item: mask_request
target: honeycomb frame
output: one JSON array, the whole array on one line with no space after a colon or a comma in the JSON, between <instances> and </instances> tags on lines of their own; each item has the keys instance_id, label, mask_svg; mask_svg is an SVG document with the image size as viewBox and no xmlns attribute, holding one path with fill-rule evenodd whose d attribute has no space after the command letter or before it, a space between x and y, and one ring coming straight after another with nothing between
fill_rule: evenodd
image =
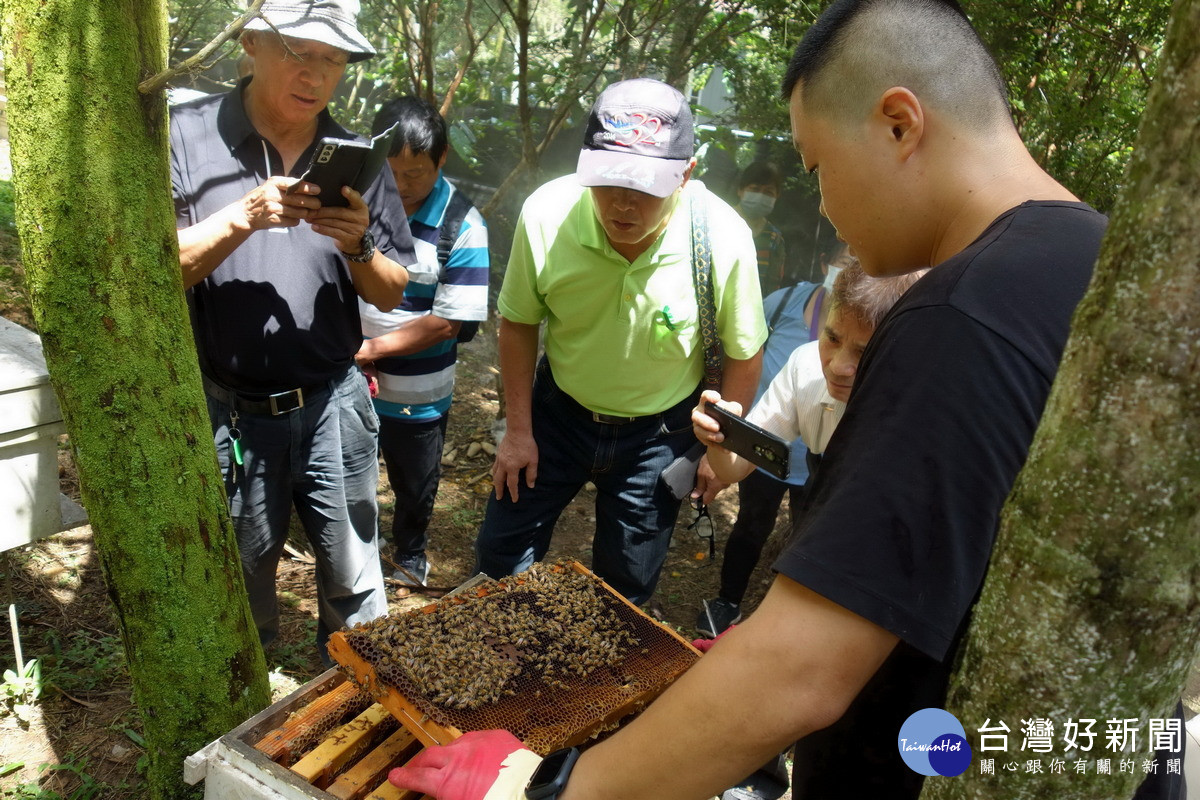
<instances>
[{"instance_id":1,"label":"honeycomb frame","mask_svg":"<svg viewBox=\"0 0 1200 800\"><path fill-rule=\"evenodd\" d=\"M529 748L543 755L563 746L579 745L616 727L622 719L648 704L698 659L700 653L679 635L647 616L579 563L572 561L535 566L530 572L488 583L416 610L338 632L331 637L330 652L349 677L385 707L425 745L448 743L465 731L502 728L522 739ZM532 680L528 671L520 673L507 695L473 708L452 708L434 701L428 688L419 687L405 669L371 643L372 631L384 630L379 626L403 626L417 615L434 614L458 607L481 614L482 603L515 602L531 580L549 580L559 574L565 583L584 575L600 604L618 619L632 639L613 662L590 667L586 674L561 674L552 684ZM548 640L529 645L489 642L493 652L480 652L477 665L464 664L456 657L456 676L466 669L485 670L499 658L527 665L551 652L566 662L575 655L577 642ZM572 613L589 607L568 594L561 601ZM550 583L547 592L562 589Z\"/></svg>"}]
</instances>

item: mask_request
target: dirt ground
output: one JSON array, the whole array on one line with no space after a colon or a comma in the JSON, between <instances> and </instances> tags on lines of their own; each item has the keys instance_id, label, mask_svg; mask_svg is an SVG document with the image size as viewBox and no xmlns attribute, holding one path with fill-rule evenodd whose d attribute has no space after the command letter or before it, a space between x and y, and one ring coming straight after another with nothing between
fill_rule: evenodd
<instances>
[{"instance_id":1,"label":"dirt ground","mask_svg":"<svg viewBox=\"0 0 1200 800\"><path fill-rule=\"evenodd\" d=\"M10 712L0 716L0 790L5 798L143 798L140 775L144 762L137 709L132 705L123 652L88 526L83 526L0 556L4 590L16 611L25 660L40 659L44 690L25 721ZM431 526L430 587L454 587L471 577L473 559L471 547L491 488L490 457L482 445L493 442L493 426L499 406L494 373L494 337L486 327L473 342L463 347L447 445L447 460ZM277 582L283 609L281 636L266 652L277 698L322 672L314 646L315 592L312 563L305 558L288 558L281 565ZM687 528L695 514L684 506L653 605L661 618L690 638L701 600L715 595L720 563L708 557L708 545ZM585 489L563 515L555 532L551 557L569 556L589 565L594 518L593 494ZM736 492L724 492L712 506L719 551L736 515ZM392 611L423 605L431 599L389 587ZM65 450L61 450L62 491L77 498L80 494ZM747 607L756 606L770 578L762 565L751 584ZM383 478L379 496L382 528L390 528L393 498ZM0 310L8 318L30 325L23 303L13 301ZM16 663L11 641L4 648L6 667Z\"/></svg>"}]
</instances>

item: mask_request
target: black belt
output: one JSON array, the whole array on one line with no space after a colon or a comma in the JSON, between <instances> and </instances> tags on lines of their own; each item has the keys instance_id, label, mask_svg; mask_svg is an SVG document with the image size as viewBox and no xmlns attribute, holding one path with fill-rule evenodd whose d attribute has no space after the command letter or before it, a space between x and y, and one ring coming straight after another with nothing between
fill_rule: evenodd
<instances>
[{"instance_id":1,"label":"black belt","mask_svg":"<svg viewBox=\"0 0 1200 800\"><path fill-rule=\"evenodd\" d=\"M205 392L218 401L240 412L258 414L267 414L275 416L286 414L303 407L305 403L305 396L328 389L328 384L324 383L307 387L300 387L269 394L247 394L222 386L208 376L202 373L202 381Z\"/></svg>"},{"instance_id":2,"label":"black belt","mask_svg":"<svg viewBox=\"0 0 1200 800\"><path fill-rule=\"evenodd\" d=\"M648 416L657 416L655 415L649 415L637 417L618 416L598 413L599 412L590 412L594 422L605 424L620 425L644 419Z\"/></svg>"}]
</instances>

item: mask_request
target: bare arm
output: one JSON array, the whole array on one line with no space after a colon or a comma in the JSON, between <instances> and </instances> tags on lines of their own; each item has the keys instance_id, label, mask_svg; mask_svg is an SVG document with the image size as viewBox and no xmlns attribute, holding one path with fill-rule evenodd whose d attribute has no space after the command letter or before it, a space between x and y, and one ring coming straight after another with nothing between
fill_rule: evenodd
<instances>
[{"instance_id":1,"label":"bare arm","mask_svg":"<svg viewBox=\"0 0 1200 800\"><path fill-rule=\"evenodd\" d=\"M293 195L285 191L295 180L287 177L273 177L238 200L198 223L177 231L184 288L191 288L209 275L255 231L275 227L293 227L321 205L312 195L316 187L306 186Z\"/></svg>"},{"instance_id":2,"label":"bare arm","mask_svg":"<svg viewBox=\"0 0 1200 800\"><path fill-rule=\"evenodd\" d=\"M525 469L526 485L533 488L536 481L538 454L532 431L531 407L533 382L537 356L539 326L517 323L501 317L498 342L501 373L504 387L507 418L505 435L498 449L493 469L493 479L497 498L502 500L506 486L513 502L518 500L520 470Z\"/></svg>"},{"instance_id":3,"label":"bare arm","mask_svg":"<svg viewBox=\"0 0 1200 800\"><path fill-rule=\"evenodd\" d=\"M748 408L753 401L758 382L761 374L762 352L761 347L758 352L749 359L741 360L726 356L723 361L723 372L721 388L722 396L726 399L740 404L742 408Z\"/></svg>"},{"instance_id":4,"label":"bare arm","mask_svg":"<svg viewBox=\"0 0 1200 800\"><path fill-rule=\"evenodd\" d=\"M563 800L668 800L716 796L797 739L834 723L894 648L898 637L780 575L754 616L727 635L686 674L627 727L583 753L562 796Z\"/></svg>"},{"instance_id":5,"label":"bare arm","mask_svg":"<svg viewBox=\"0 0 1200 800\"><path fill-rule=\"evenodd\" d=\"M365 340L355 357L358 364L362 366L382 358L413 354L424 350L434 345L455 337L462 323L456 320L449 320L430 314L406 322L396 330L375 338Z\"/></svg>"}]
</instances>

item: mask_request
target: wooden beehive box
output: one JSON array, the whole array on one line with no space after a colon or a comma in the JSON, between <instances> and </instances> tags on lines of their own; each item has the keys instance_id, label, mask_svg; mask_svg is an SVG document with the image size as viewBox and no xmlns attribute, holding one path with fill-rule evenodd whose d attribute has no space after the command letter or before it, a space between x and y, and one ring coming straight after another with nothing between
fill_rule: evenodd
<instances>
[{"instance_id":1,"label":"wooden beehive box","mask_svg":"<svg viewBox=\"0 0 1200 800\"><path fill-rule=\"evenodd\" d=\"M420 800L421 794L397 789L386 781L387 772L417 754L423 745L384 710L364 695L337 670L332 668L187 759L184 778L190 785L205 780L205 800Z\"/></svg>"}]
</instances>

